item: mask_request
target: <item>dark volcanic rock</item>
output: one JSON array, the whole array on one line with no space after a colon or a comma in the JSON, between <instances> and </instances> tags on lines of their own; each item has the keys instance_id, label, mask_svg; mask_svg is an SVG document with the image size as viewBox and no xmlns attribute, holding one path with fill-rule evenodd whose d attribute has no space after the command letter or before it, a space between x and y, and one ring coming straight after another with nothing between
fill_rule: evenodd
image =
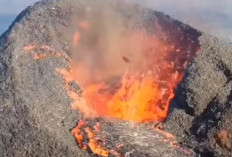
<instances>
[{"instance_id":1,"label":"dark volcanic rock","mask_svg":"<svg viewBox=\"0 0 232 157\"><path fill-rule=\"evenodd\" d=\"M180 143L193 149L202 156L213 155L231 156L231 143L232 123L231 90L232 50L230 46L214 38L204 34L161 13L142 8L132 4L100 1L98 5L94 5L92 1L56 0L39 2L21 13L6 33L1 36L0 41L0 140L0 156L94 156L79 149L71 133L71 129L75 127L81 116L77 111L71 110L70 104L71 100L64 89L64 79L56 72L56 68L69 68L69 59L51 55L58 51L63 56L69 56L71 51L70 45L73 33L72 27L73 17L82 19L93 5L98 13L102 5L118 10L128 22L128 27L144 27L153 34L181 49L187 54L194 53L201 47L197 56L187 69L185 78L176 91L176 96L172 104L169 117L163 125L164 129L173 133ZM176 149L162 142L163 137L159 133L153 132L143 125L135 127L129 123L121 122L107 122L100 120L104 122L104 131L111 135L108 142L123 142L126 146L123 151L132 156L195 156L194 151L190 153L181 147ZM33 54L46 54L51 56L41 60L33 60ZM143 25L137 25L136 21L142 21ZM71 84L74 89L79 87L75 84ZM31 52L25 50L30 48Z\"/></svg>"},{"instance_id":2,"label":"dark volcanic rock","mask_svg":"<svg viewBox=\"0 0 232 157\"><path fill-rule=\"evenodd\" d=\"M187 101L190 107L194 108L195 114L195 118L193 122L193 125L190 129L193 135L194 134L198 141L207 143L212 150L221 152L217 155L231 156L231 148L228 148L228 150L221 148L215 149L215 135L219 131L224 129L232 133L232 129L231 125L232 123L230 115L231 115L231 88L232 64L232 47L228 44L222 42L206 35L201 38L201 45L202 49L199 55L194 62L190 67L189 72L190 73L186 80L186 90L190 91L187 95Z\"/></svg>"},{"instance_id":3,"label":"dark volcanic rock","mask_svg":"<svg viewBox=\"0 0 232 157\"><path fill-rule=\"evenodd\" d=\"M35 61L30 54L25 53L24 46L32 44L38 44L55 45L58 52L65 49L65 41L61 41L59 33L65 27L61 24L67 21L70 14L71 7L69 3L65 2L50 3L38 2L35 6L28 8L19 15L11 27L0 39L0 67L1 71L0 76L0 149L0 156L89 156L84 152L79 150L73 137L70 131L76 124L79 116L77 112L71 110L70 105L71 101L63 89L62 78L55 72L55 68L66 66L67 62L63 59L53 58L46 59L42 61ZM37 50L39 53L41 50Z\"/></svg>"},{"instance_id":4,"label":"dark volcanic rock","mask_svg":"<svg viewBox=\"0 0 232 157\"><path fill-rule=\"evenodd\" d=\"M203 34L201 38L200 37L201 49L198 55L188 68L184 79L177 90L177 94L172 106L179 108L185 106L184 110L175 109L170 114L165 126L166 129L174 133L180 139L178 140L194 148L204 156L231 156L231 145L230 145L232 129L231 112L232 107L231 104L231 80L232 72L231 74L232 66L231 62L232 56L232 46L206 34ZM224 142L227 146L226 147L221 144L221 139L218 139L217 135L221 130L225 130L228 134Z\"/></svg>"}]
</instances>

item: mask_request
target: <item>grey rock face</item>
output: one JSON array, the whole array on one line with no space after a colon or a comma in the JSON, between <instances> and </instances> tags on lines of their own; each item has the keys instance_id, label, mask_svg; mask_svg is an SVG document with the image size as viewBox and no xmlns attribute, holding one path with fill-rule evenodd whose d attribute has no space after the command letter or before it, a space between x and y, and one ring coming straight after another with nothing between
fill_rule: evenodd
<instances>
[{"instance_id":1,"label":"grey rock face","mask_svg":"<svg viewBox=\"0 0 232 157\"><path fill-rule=\"evenodd\" d=\"M173 133L177 135L182 142L193 147L203 155L214 156L231 156L231 119L229 118L231 114L231 70L232 49L230 45L206 34L203 34L200 38L201 49L197 56L187 69L185 78L177 90L177 95L173 102L173 107L178 106L177 108L181 106L186 106L184 110L180 111L175 108L171 114L170 112L169 118L164 126ZM224 139L217 139L217 134L222 130L226 130L228 133ZM222 143L228 143L228 148L225 148ZM182 134L183 138L180 138Z\"/></svg>"},{"instance_id":2,"label":"grey rock face","mask_svg":"<svg viewBox=\"0 0 232 157\"><path fill-rule=\"evenodd\" d=\"M70 13L70 5L66 5L67 3L60 2L49 3L39 2L32 7L27 9L20 14L8 32L3 35L0 40L0 67L1 71L0 92L0 140L0 156L89 156L84 152L79 150L73 137L70 131L76 124L79 116L76 111L72 111L69 105L71 101L63 89L62 83L62 79L59 75L55 73L55 68L61 67L67 64L65 60L55 58L36 62L29 53L25 53L24 46L37 43L37 44L52 45L53 42L60 46L55 48L59 51L64 50L64 42L59 40L59 34L56 27L63 27L61 21L65 22ZM43 51L38 49L37 53Z\"/></svg>"},{"instance_id":3,"label":"grey rock face","mask_svg":"<svg viewBox=\"0 0 232 157\"><path fill-rule=\"evenodd\" d=\"M71 129L75 127L82 115L77 111L72 110L70 106L71 100L64 89L62 77L56 71L57 68L69 68L69 61L65 58L57 56L48 57L42 60L37 60L33 59L33 54L38 54L45 53L49 55L58 52L65 56L69 56L71 50L70 46L71 38L73 34L71 26L73 17L81 16L92 3L92 1L57 0L55 1L44 1L36 3L33 7L28 8L20 14L7 32L0 37L0 156L93 156L93 155L79 149L71 133ZM211 155L231 156L231 150L229 141L231 141L232 125L231 117L232 111L231 103L232 50L231 46L210 36L200 32L167 16L162 13L144 9L138 6L124 4L119 7L120 13L124 15L128 22L128 27L144 27L153 34L159 36L168 41L177 47L181 47L187 54L200 50L195 59L192 61L187 70L183 81L176 91L176 96L172 102L169 116L163 126L164 130L171 132L177 137L179 143L189 147L195 151L190 156L201 154L202 156ZM183 149L175 149L156 140L162 138L158 133L149 131L146 126L142 125L135 128L128 123L118 122L105 122L104 131L112 135L108 138L112 141L125 143L124 152L131 152L131 156L189 156ZM136 19L144 22L143 26L133 26ZM25 47L29 48L30 52L25 51ZM105 5L111 7L111 3ZM165 35L158 33L165 32Z\"/></svg>"}]
</instances>

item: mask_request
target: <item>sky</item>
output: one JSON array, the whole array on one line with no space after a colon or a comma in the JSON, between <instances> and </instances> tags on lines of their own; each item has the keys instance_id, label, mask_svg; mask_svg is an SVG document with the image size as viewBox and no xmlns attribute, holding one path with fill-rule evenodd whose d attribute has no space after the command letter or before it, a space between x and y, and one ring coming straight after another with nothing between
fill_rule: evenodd
<instances>
[{"instance_id":1,"label":"sky","mask_svg":"<svg viewBox=\"0 0 232 157\"><path fill-rule=\"evenodd\" d=\"M193 26L201 30L209 33L220 38L225 39L232 41L232 0L130 0L136 2L146 7L165 12L173 17ZM0 0L0 34L4 32L17 15L24 9L28 6L39 0Z\"/></svg>"},{"instance_id":2,"label":"sky","mask_svg":"<svg viewBox=\"0 0 232 157\"><path fill-rule=\"evenodd\" d=\"M33 4L35 2L39 0L0 0L0 15L14 14L18 14L24 9L28 6Z\"/></svg>"},{"instance_id":3,"label":"sky","mask_svg":"<svg viewBox=\"0 0 232 157\"><path fill-rule=\"evenodd\" d=\"M136 0L137 2L146 7L165 12L165 13L170 15L175 18L180 20L185 23L189 24L200 30L221 38L232 41L232 0Z\"/></svg>"},{"instance_id":4,"label":"sky","mask_svg":"<svg viewBox=\"0 0 232 157\"><path fill-rule=\"evenodd\" d=\"M37 1L38 0L0 0L0 35L6 31L9 26L20 12L28 6L33 4L33 3Z\"/></svg>"}]
</instances>

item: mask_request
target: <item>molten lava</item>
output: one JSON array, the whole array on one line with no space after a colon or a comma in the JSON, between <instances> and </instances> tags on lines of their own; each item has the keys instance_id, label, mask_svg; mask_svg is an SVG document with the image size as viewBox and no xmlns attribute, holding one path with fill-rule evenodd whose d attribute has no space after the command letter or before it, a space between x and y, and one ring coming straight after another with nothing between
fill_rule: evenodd
<instances>
[{"instance_id":1,"label":"molten lava","mask_svg":"<svg viewBox=\"0 0 232 157\"><path fill-rule=\"evenodd\" d=\"M110 150L106 150L96 139L94 134L90 128L86 127L86 123L82 120L80 120L76 128L74 128L72 132L78 143L80 148L83 148L81 149L86 150L88 147L94 153L103 156L109 156L110 152ZM84 144L84 136L83 132L85 133L89 139L89 142L86 144ZM83 131L82 130L83 128Z\"/></svg>"},{"instance_id":2,"label":"molten lava","mask_svg":"<svg viewBox=\"0 0 232 157\"><path fill-rule=\"evenodd\" d=\"M25 46L24 49L25 52L30 53L33 55L34 60L38 60L53 56L60 57L66 59L68 61L70 61L69 57L67 55L66 56L64 52L55 52L55 50L49 46L47 45L27 45L29 46ZM35 53L36 48L38 50L41 50L47 52L45 53ZM50 53L47 53L48 52Z\"/></svg>"},{"instance_id":3,"label":"molten lava","mask_svg":"<svg viewBox=\"0 0 232 157\"><path fill-rule=\"evenodd\" d=\"M109 41L113 39L113 44L105 41L97 41L98 46L95 50L83 48L84 46L77 47L81 44L86 45L90 43L78 32L74 33L73 43L78 60L72 64L72 69L70 72L73 80L79 84L83 90L82 96L88 107L101 117L115 118L129 121L140 122L158 121L161 122L167 117L170 101L174 96L174 90L181 80L190 56L184 55L180 48L174 46L167 42L152 36L143 30L134 30L121 36L109 33ZM78 104L78 109L82 111L86 116L90 115L86 109Z\"/></svg>"},{"instance_id":4,"label":"molten lava","mask_svg":"<svg viewBox=\"0 0 232 157\"><path fill-rule=\"evenodd\" d=\"M64 52L59 52L47 45L42 45L32 44L24 47L24 51L30 53L36 61L52 56L64 58L69 63L70 67L56 70L64 78L64 86L68 96L72 99L71 109L80 111L83 115L85 119L92 119L100 117L106 118L110 118L141 123L142 122L162 122L167 118L170 102L175 96L174 91L178 84L182 79L188 63L196 53L191 51L186 52L188 48L164 39L166 38L159 37L146 30L141 28L125 29L122 24L93 27L93 25L100 25L93 20L91 22L87 21L82 21L77 24L79 30L74 33L72 45L73 49L71 56L66 56ZM101 126L98 122L94 127L89 127L88 121L80 120L77 125L72 131L73 135L76 139L80 148L91 151L95 154L103 156L108 156L113 153L116 156L121 156L118 150L110 149L104 147L104 139L99 140L95 133L101 132ZM154 131L167 137L162 141L171 141L172 147L180 147L172 135L156 128ZM81 90L73 89L70 85L74 83L78 84ZM34 52L39 49L39 53Z\"/></svg>"}]
</instances>

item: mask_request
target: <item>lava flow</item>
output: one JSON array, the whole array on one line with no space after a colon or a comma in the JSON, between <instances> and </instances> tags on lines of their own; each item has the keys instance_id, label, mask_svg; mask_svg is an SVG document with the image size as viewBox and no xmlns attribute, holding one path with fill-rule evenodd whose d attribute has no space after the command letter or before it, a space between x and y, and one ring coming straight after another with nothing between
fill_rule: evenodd
<instances>
[{"instance_id":1,"label":"lava flow","mask_svg":"<svg viewBox=\"0 0 232 157\"><path fill-rule=\"evenodd\" d=\"M174 91L178 84L182 79L188 63L195 54L186 53L182 47L178 47L167 41L149 34L147 31L134 29L126 32L122 29L116 31L109 30L105 30L104 34L99 33L89 22L84 22L79 26L81 31L74 32L73 43L73 54L72 58L71 69L56 69L64 78L68 95L73 99L72 108L82 112L85 119L98 117L118 119L123 121L142 122L163 122L166 118L168 113L170 102L175 95ZM73 130L73 134L80 148L90 150L95 154L103 156L108 156L112 154L116 156L121 156L115 149L105 149L103 137L99 140L95 137L95 133L88 123L80 120L77 126ZM71 90L67 87L71 82L76 82L82 89L82 93ZM177 143L173 138L166 139L172 143ZM172 147L176 146L173 144Z\"/></svg>"},{"instance_id":2,"label":"lava flow","mask_svg":"<svg viewBox=\"0 0 232 157\"><path fill-rule=\"evenodd\" d=\"M176 48L172 45L168 44L163 41L151 36L145 31L134 30L120 38L116 36L114 43L102 43L106 41L99 41L99 46L97 50L87 49L83 46L79 50L77 47L77 61L72 64L72 69L71 74L74 80L80 85L83 90L82 96L90 109L96 112L97 116L120 119L128 121L141 122L157 121L162 122L167 116L170 102L174 95L174 90L183 77L183 74L188 62L189 56L184 56L180 48ZM75 33L73 42L75 47L82 41L81 33ZM79 110L83 111L84 115L89 115L88 110L86 113L83 107L79 106ZM83 38L84 42L81 44L87 44ZM107 46L111 44L111 48Z\"/></svg>"},{"instance_id":3,"label":"lava flow","mask_svg":"<svg viewBox=\"0 0 232 157\"><path fill-rule=\"evenodd\" d=\"M66 59L70 65L69 69L56 69L57 72L62 75L65 83L65 88L69 97L73 100L71 105L73 109L80 111L83 115L85 119L92 119L100 117L107 119L113 119L125 121L130 121L138 123L147 122L162 122L167 118L170 102L175 96L174 91L178 84L182 79L186 68L189 62L195 54L190 51L186 52L186 48L172 42L159 38L146 30L134 28L129 30L125 29L122 24L111 26L94 27L94 20L90 22L86 21L78 23L78 31L74 32L73 43L73 52L71 58L57 52L49 46L43 46L33 45L25 46L24 51L32 53L35 60L39 60L51 56L61 57ZM95 154L103 156L108 156L113 153L116 157L121 155L113 149L106 149L104 146L104 139L99 140L94 133L99 132L95 124L94 130L88 126L88 122L81 120L72 132L77 141L79 147L85 150L90 150ZM80 91L74 90L69 85L74 83L78 84L81 89ZM50 53L35 53L36 48L45 51L50 51ZM106 28L103 34L101 28Z\"/></svg>"}]
</instances>

